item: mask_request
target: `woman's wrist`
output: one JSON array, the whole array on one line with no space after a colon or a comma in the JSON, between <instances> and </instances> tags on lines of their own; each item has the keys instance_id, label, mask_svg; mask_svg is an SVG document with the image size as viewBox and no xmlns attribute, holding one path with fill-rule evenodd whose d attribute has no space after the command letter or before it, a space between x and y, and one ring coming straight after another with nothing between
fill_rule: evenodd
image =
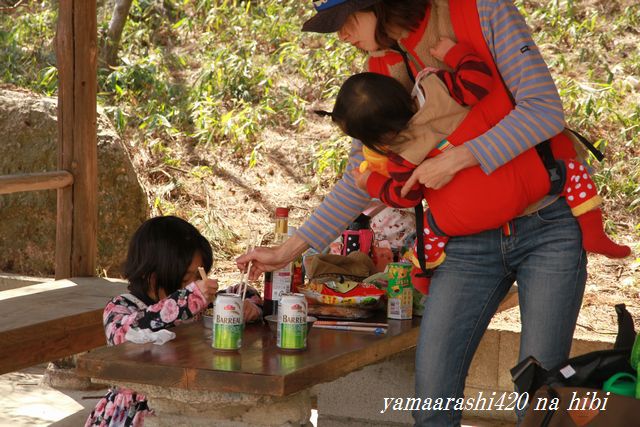
<instances>
[{"instance_id":1,"label":"woman's wrist","mask_svg":"<svg viewBox=\"0 0 640 427\"><path fill-rule=\"evenodd\" d=\"M300 255L309 248L309 244L296 234L290 237L276 249L277 251L278 258L286 262L290 262Z\"/></svg>"},{"instance_id":2,"label":"woman's wrist","mask_svg":"<svg viewBox=\"0 0 640 427\"><path fill-rule=\"evenodd\" d=\"M454 157L454 164L456 168L457 166L457 171L478 165L479 163L478 161L469 148L464 145L457 146L453 151Z\"/></svg>"}]
</instances>

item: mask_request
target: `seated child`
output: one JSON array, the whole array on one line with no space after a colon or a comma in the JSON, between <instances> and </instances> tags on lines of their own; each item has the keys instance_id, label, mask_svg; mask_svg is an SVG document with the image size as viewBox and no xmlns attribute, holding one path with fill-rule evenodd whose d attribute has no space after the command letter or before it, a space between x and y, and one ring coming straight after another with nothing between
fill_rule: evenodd
<instances>
[{"instance_id":1,"label":"seated child","mask_svg":"<svg viewBox=\"0 0 640 427\"><path fill-rule=\"evenodd\" d=\"M161 344L173 337L166 329L194 319L214 298L219 287L215 279L200 280L198 266L209 272L213 262L212 248L206 238L201 235L195 227L184 220L173 216L150 218L140 226L131 239L124 268L124 276L129 282L128 288L130 293L120 295L112 299L105 308L103 318L108 345L118 345L127 341L139 341L142 335L145 341ZM84 426L142 426L146 415L150 412L145 396L125 388L114 387L99 401L87 420ZM259 295L257 300L250 299L257 291L249 289L244 305L245 320L255 320L261 318L262 311L253 301L260 302Z\"/></svg>"},{"instance_id":2,"label":"seated child","mask_svg":"<svg viewBox=\"0 0 640 427\"><path fill-rule=\"evenodd\" d=\"M473 176L464 173L479 166L462 171L454 177L456 191L451 194L427 188L417 184L402 198L400 191L413 171L425 158L433 156L453 147L447 139L464 119L472 106L476 104L489 93L492 83L491 71L471 49L462 43L456 44L451 39L442 39L432 51L433 55L453 68L452 72L434 69L424 69L418 76L411 96L400 83L390 77L373 73L363 73L352 76L341 87L332 113L318 112L330 116L346 134L361 141L366 161L361 167L366 183L366 188L370 195L393 207L414 207L425 197L429 206L424 223L426 268L434 268L445 260L444 248L450 236L470 234L501 226L523 212L524 208L540 200L546 194L532 188L526 172L506 174L499 179L499 170L489 175L476 171ZM601 200L594 183L583 165L574 158L561 158L559 166L567 172L562 193L577 219L583 235L584 250L620 259L630 254L630 247L616 244L607 237L602 226ZM413 258L414 287L426 293L429 279L421 277L417 259ZM508 198L487 191L497 185L504 188ZM381 166L379 159L382 154L386 161ZM519 161L519 155L509 163Z\"/></svg>"}]
</instances>

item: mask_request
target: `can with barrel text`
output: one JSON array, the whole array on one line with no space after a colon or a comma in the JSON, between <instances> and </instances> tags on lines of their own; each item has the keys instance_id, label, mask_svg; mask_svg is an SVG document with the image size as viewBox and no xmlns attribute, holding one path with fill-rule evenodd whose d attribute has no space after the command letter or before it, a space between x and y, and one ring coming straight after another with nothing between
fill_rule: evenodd
<instances>
[{"instance_id":1,"label":"can with barrel text","mask_svg":"<svg viewBox=\"0 0 640 427\"><path fill-rule=\"evenodd\" d=\"M237 350L241 348L242 343L243 323L242 303L240 295L228 294L222 294L217 296L214 306L213 327L212 348L220 350Z\"/></svg>"},{"instance_id":2,"label":"can with barrel text","mask_svg":"<svg viewBox=\"0 0 640 427\"><path fill-rule=\"evenodd\" d=\"M387 273L389 278L387 293L388 298L387 307L387 317L390 319L398 319L400 320L411 319L413 314L413 290L411 284L410 274L412 266L406 263L389 263Z\"/></svg>"},{"instance_id":3,"label":"can with barrel text","mask_svg":"<svg viewBox=\"0 0 640 427\"><path fill-rule=\"evenodd\" d=\"M297 293L285 293L281 295L278 312L277 335L277 346L282 349L291 350L301 350L306 349L307 343L307 303L304 295Z\"/></svg>"}]
</instances>

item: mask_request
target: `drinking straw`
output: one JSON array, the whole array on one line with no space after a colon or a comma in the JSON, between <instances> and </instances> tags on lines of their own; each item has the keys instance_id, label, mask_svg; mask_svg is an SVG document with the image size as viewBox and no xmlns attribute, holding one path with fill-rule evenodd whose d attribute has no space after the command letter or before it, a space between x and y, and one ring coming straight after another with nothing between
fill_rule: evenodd
<instances>
[{"instance_id":1,"label":"drinking straw","mask_svg":"<svg viewBox=\"0 0 640 427\"><path fill-rule=\"evenodd\" d=\"M313 328L325 329L329 329L347 331L351 331L373 333L379 335L386 334L387 330L384 328L376 327L354 326L327 325L317 325L317 322L313 324Z\"/></svg>"}]
</instances>

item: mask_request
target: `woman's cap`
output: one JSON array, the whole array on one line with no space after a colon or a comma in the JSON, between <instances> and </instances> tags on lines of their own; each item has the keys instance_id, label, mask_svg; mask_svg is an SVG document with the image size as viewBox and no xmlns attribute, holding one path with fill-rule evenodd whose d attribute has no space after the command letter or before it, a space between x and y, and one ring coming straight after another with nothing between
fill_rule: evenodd
<instances>
[{"instance_id":1,"label":"woman's cap","mask_svg":"<svg viewBox=\"0 0 640 427\"><path fill-rule=\"evenodd\" d=\"M379 2L382 0L314 0L313 3L317 13L303 24L302 30L307 32L328 33L336 32L341 29L349 15Z\"/></svg>"}]
</instances>

